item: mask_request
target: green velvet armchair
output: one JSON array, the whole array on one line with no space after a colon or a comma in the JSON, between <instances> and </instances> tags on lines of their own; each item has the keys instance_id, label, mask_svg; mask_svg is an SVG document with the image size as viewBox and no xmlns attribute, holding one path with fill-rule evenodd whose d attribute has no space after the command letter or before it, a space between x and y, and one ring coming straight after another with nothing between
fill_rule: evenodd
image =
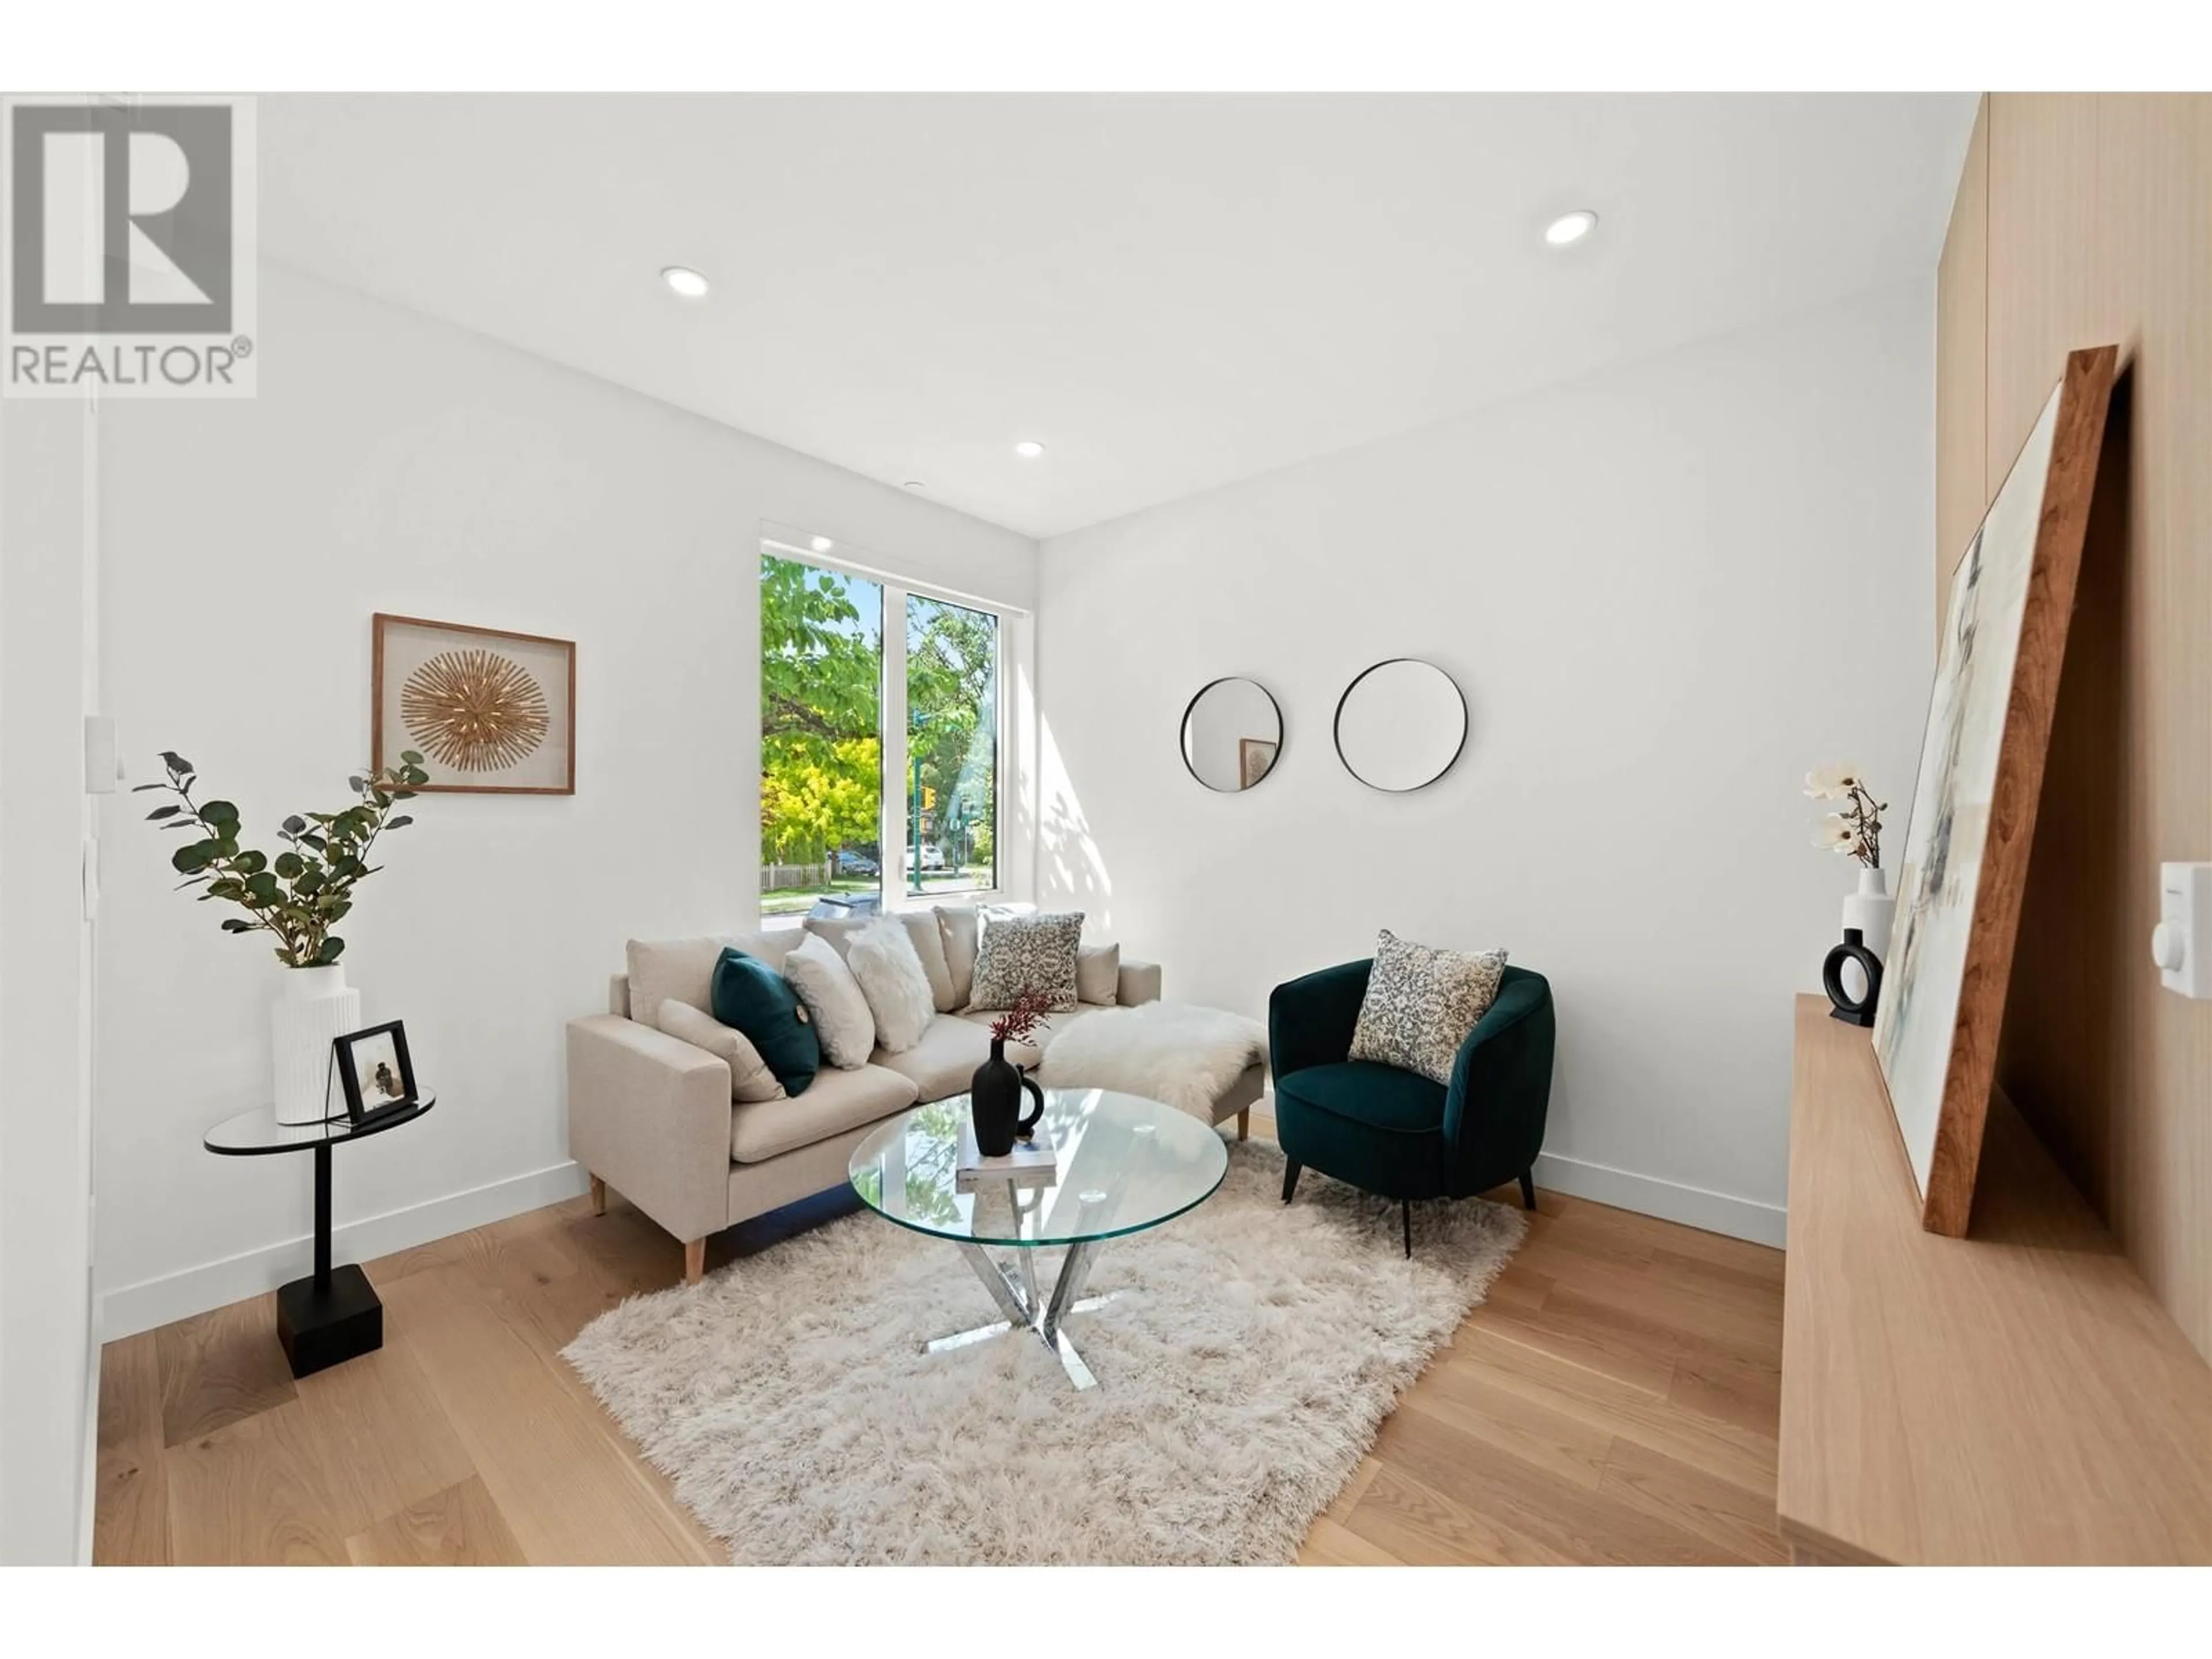
<instances>
[{"instance_id":1,"label":"green velvet armchair","mask_svg":"<svg viewBox=\"0 0 2212 1659\"><path fill-rule=\"evenodd\" d=\"M1370 958L1321 970L1276 987L1270 999L1269 1030L1278 1139L1288 1159L1283 1195L1288 1204L1304 1166L1401 1203L1407 1255L1412 1255L1410 1202L1414 1199L1472 1196L1518 1177L1524 1205L1534 1208L1533 1164L1543 1141L1555 1042L1553 1005L1547 981L1539 973L1508 966L1496 999L1457 1053L1449 1086L1389 1066L1347 1058L1371 967Z\"/></svg>"}]
</instances>

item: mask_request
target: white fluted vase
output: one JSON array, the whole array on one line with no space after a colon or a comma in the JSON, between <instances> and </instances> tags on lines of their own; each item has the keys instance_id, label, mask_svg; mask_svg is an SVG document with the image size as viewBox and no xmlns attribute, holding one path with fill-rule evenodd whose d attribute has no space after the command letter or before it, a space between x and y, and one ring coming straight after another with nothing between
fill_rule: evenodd
<instances>
[{"instance_id":1,"label":"white fluted vase","mask_svg":"<svg viewBox=\"0 0 2212 1659\"><path fill-rule=\"evenodd\" d=\"M1861 867L1857 890L1843 899L1842 927L1861 931L1863 945L1887 970L1896 900L1888 891L1887 873L1881 869ZM1857 963L1847 961L1842 967L1844 992L1855 1000L1863 1001L1867 994L1866 976Z\"/></svg>"},{"instance_id":2,"label":"white fluted vase","mask_svg":"<svg viewBox=\"0 0 2212 1659\"><path fill-rule=\"evenodd\" d=\"M286 969L282 993L270 1009L275 1114L280 1123L298 1125L320 1122L340 1107L325 1103L342 1100L342 1096L331 1090L332 1043L337 1037L361 1029L361 993L347 986L343 965Z\"/></svg>"}]
</instances>

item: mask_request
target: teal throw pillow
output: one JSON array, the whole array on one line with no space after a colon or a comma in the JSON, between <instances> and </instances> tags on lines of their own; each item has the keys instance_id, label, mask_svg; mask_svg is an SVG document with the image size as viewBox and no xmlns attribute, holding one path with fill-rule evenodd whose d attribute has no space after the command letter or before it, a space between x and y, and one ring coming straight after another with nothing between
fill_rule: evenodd
<instances>
[{"instance_id":1,"label":"teal throw pillow","mask_svg":"<svg viewBox=\"0 0 2212 1659\"><path fill-rule=\"evenodd\" d=\"M789 1096L799 1096L813 1082L821 1065L820 1044L813 1026L806 1021L793 988L773 966L733 948L725 948L715 966L711 982L710 1001L714 1019L741 1032L752 1044Z\"/></svg>"}]
</instances>

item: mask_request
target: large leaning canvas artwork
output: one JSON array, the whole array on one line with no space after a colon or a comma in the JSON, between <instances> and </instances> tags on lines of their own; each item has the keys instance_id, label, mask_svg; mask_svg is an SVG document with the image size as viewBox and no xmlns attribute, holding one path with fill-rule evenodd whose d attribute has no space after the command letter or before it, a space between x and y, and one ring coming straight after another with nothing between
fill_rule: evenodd
<instances>
[{"instance_id":1,"label":"large leaning canvas artwork","mask_svg":"<svg viewBox=\"0 0 2212 1659\"><path fill-rule=\"evenodd\" d=\"M1901 868L1896 922L1874 1031L1875 1049L1922 1200L1923 1225L1956 1237L1966 1229L2063 652L2118 354L2106 347L2075 352L1960 560L1954 578Z\"/></svg>"},{"instance_id":2,"label":"large leaning canvas artwork","mask_svg":"<svg viewBox=\"0 0 2212 1659\"><path fill-rule=\"evenodd\" d=\"M447 793L574 793L574 646L572 641L378 613L374 618L372 765L385 767L406 750L420 753L430 781L423 789Z\"/></svg>"}]
</instances>

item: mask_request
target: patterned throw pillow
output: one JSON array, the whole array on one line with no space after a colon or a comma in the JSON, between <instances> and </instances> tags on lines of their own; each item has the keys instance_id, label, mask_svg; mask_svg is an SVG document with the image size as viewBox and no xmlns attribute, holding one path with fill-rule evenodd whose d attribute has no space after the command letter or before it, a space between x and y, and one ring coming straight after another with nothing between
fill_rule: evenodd
<instances>
[{"instance_id":1,"label":"patterned throw pillow","mask_svg":"<svg viewBox=\"0 0 2212 1659\"><path fill-rule=\"evenodd\" d=\"M1496 998L1508 957L1504 950L1470 954L1429 947L1401 939L1384 928L1378 934L1372 969L1354 1032L1349 1058L1389 1065L1448 1085L1458 1050Z\"/></svg>"},{"instance_id":2,"label":"patterned throw pillow","mask_svg":"<svg viewBox=\"0 0 2212 1659\"><path fill-rule=\"evenodd\" d=\"M1050 1009L1065 1010L1077 1007L1078 964L1084 912L1029 915L988 915L981 931L969 1011L1007 1010L1022 990L1031 989L1043 994Z\"/></svg>"}]
</instances>

